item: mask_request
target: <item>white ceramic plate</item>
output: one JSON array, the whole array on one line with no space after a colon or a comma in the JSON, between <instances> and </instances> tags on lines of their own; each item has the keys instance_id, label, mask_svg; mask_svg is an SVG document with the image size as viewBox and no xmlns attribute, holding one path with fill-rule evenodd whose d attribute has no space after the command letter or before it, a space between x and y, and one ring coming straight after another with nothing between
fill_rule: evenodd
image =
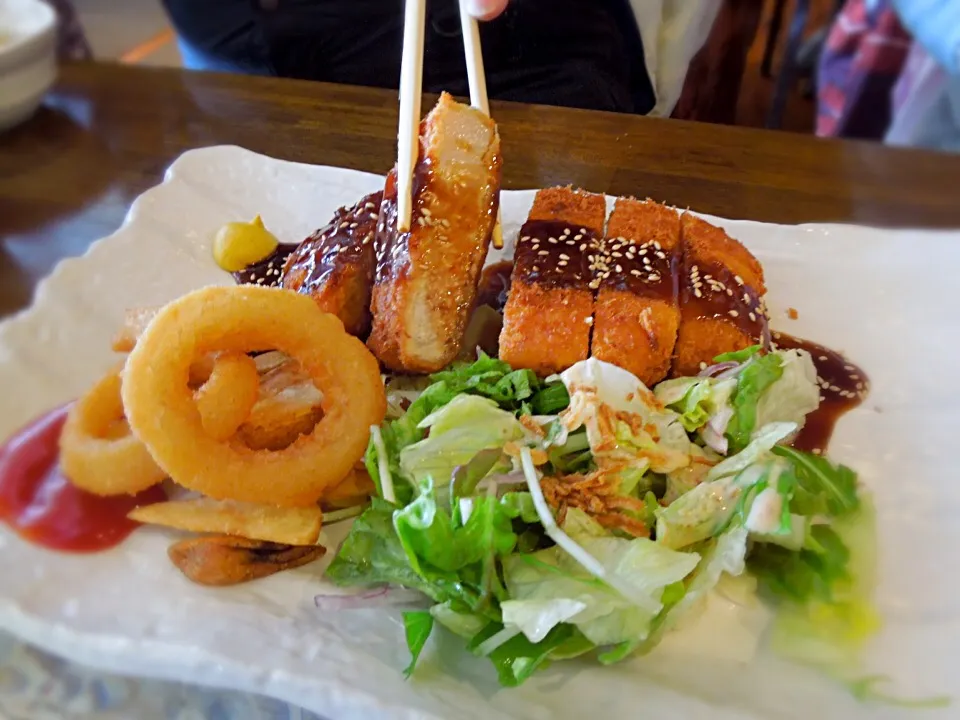
<instances>
[{"instance_id":1,"label":"white ceramic plate","mask_svg":"<svg viewBox=\"0 0 960 720\"><path fill-rule=\"evenodd\" d=\"M0 528L0 627L71 659L118 673L150 675L270 694L332 718L548 718L563 717L806 718L898 717L905 711L858 704L820 676L763 654L747 663L718 658L717 650L674 643L650 657L607 669L585 662L560 663L516 690L500 690L488 663L466 656L458 639L434 639L416 677L407 683L400 675L408 657L397 615L380 609L320 614L312 599L324 589L321 563L239 587L209 590L189 583L166 560L167 533L142 528L118 548L101 554L73 555L44 551ZM896 232L845 226L783 226L716 220L755 252L766 268L774 327L841 349L866 369L874 384L866 404L843 419L831 445L832 456L856 468L877 497L881 568L877 602L887 624L870 649L867 671L894 677L893 692L923 696L949 692L960 660L960 581L955 570L955 549L960 546L960 491L953 457L960 420L960 384L955 367L960 335L955 271L960 263L960 233ZM0 393L4 400L0 436L6 437L35 416L76 396L112 363L109 341L127 307L161 304L201 285L232 282L211 260L210 239L223 222L260 215L282 240L300 240L342 206L379 187L382 178L353 171L280 162L237 148L219 147L188 152L173 165L162 184L137 199L120 231L94 245L84 257L63 262L41 286L32 309L0 325ZM534 193L503 193L504 237L515 237ZM955 708L928 713L930 718L953 716ZM785 319L787 306L800 311L796 322Z\"/></svg>"}]
</instances>

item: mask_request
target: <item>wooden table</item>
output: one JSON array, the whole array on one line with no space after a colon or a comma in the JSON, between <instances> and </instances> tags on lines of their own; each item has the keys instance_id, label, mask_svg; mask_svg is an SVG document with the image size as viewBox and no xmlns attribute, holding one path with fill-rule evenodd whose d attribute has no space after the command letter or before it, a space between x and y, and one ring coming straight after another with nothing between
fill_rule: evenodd
<instances>
[{"instance_id":1,"label":"wooden table","mask_svg":"<svg viewBox=\"0 0 960 720\"><path fill-rule=\"evenodd\" d=\"M393 162L398 108L396 92L294 81L91 64L67 66L44 108L28 123L0 137L0 317L28 305L35 285L62 257L80 254L93 241L117 229L134 197L159 181L168 165L186 149L218 144L235 144L280 158L385 173ZM960 226L956 184L960 177L960 157L705 124L495 102L492 107L503 138L505 188L528 188L571 183L595 191L644 196L722 216L785 223L836 221L881 225Z\"/></svg>"}]
</instances>

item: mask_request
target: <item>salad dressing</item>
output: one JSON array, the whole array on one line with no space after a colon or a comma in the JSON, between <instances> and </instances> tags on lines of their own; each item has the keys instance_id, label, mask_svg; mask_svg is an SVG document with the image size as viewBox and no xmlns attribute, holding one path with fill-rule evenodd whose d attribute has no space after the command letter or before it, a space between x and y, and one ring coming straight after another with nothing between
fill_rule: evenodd
<instances>
[{"instance_id":1,"label":"salad dressing","mask_svg":"<svg viewBox=\"0 0 960 720\"><path fill-rule=\"evenodd\" d=\"M166 496L160 484L137 495L98 496L75 487L61 472L58 461L60 434L69 409L69 405L57 409L39 418L13 436L0 450L0 519L19 535L32 543L51 549L81 552L102 551L118 545L141 523L128 519L127 514L136 507L166 500Z\"/></svg>"},{"instance_id":2,"label":"salad dressing","mask_svg":"<svg viewBox=\"0 0 960 720\"><path fill-rule=\"evenodd\" d=\"M808 340L800 339L783 333L775 332L771 336L777 349L797 349L809 352L816 368L821 395L820 407L807 416L804 426L792 444L796 449L817 453L825 451L837 422L844 414L860 405L869 391L869 381L864 371L852 363L840 353Z\"/></svg>"}]
</instances>

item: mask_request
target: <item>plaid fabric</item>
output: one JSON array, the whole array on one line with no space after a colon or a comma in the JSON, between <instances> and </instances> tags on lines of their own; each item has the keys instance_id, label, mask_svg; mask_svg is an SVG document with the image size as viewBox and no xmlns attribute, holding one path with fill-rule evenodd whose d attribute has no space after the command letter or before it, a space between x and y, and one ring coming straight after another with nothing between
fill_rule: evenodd
<instances>
[{"instance_id":1,"label":"plaid fabric","mask_svg":"<svg viewBox=\"0 0 960 720\"><path fill-rule=\"evenodd\" d=\"M62 60L83 60L92 58L92 52L76 13L72 0L45 0L55 11L59 19L58 38L58 57Z\"/></svg>"},{"instance_id":2,"label":"plaid fabric","mask_svg":"<svg viewBox=\"0 0 960 720\"><path fill-rule=\"evenodd\" d=\"M911 37L901 24L896 13L887 1L847 0L829 32L821 57L819 68L817 134L823 136L838 136L880 140L891 122L891 92L903 66L912 43Z\"/></svg>"}]
</instances>

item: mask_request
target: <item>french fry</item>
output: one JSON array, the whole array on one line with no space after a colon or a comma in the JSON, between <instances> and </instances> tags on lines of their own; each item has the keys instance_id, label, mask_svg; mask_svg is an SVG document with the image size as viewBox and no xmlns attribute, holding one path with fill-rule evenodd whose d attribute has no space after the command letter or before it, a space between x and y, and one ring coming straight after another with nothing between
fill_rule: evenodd
<instances>
[{"instance_id":1,"label":"french fry","mask_svg":"<svg viewBox=\"0 0 960 720\"><path fill-rule=\"evenodd\" d=\"M195 532L223 534L288 545L312 545L317 542L322 524L322 512L318 506L300 507L280 507L227 500L220 501L207 498L195 498L186 500L176 500L138 507L128 514L129 518L138 522L157 525Z\"/></svg>"},{"instance_id":2,"label":"french fry","mask_svg":"<svg viewBox=\"0 0 960 720\"><path fill-rule=\"evenodd\" d=\"M375 491L375 485L366 470L362 468L355 468L347 477L335 486L327 491L321 499L323 506L332 509L346 508L366 501Z\"/></svg>"}]
</instances>

